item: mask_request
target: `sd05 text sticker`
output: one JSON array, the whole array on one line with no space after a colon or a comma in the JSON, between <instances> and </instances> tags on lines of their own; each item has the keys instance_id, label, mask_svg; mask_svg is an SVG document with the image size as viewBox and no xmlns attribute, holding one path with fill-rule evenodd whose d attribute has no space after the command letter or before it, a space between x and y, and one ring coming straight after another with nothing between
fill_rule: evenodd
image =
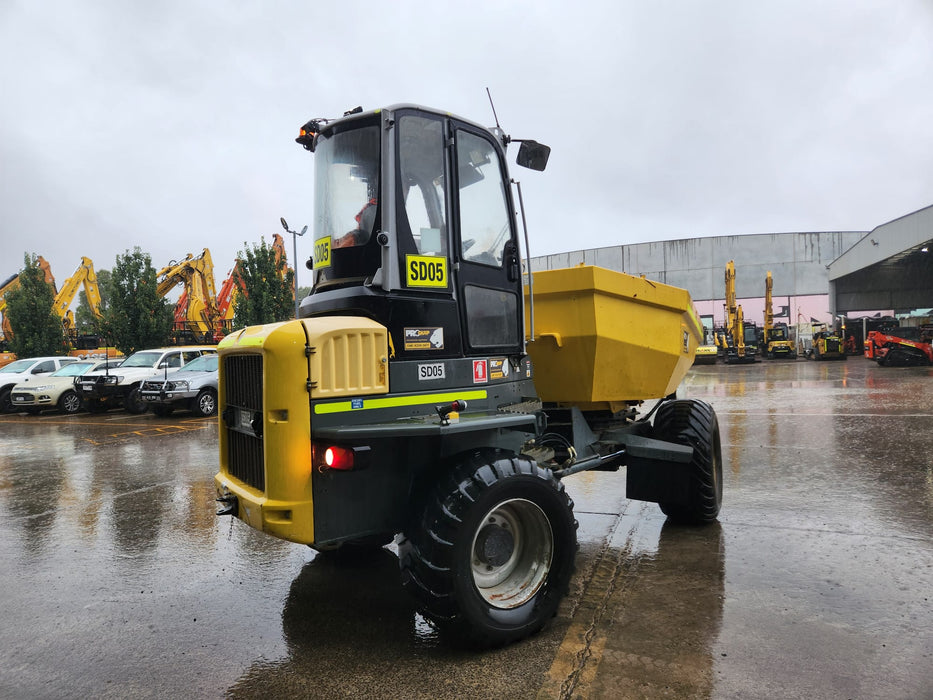
<instances>
[{"instance_id":1,"label":"sd05 text sticker","mask_svg":"<svg viewBox=\"0 0 933 700\"><path fill-rule=\"evenodd\" d=\"M441 379L445 379L445 367L444 363L432 363L430 364L420 364L417 366L418 374L418 379L422 381L426 380Z\"/></svg>"},{"instance_id":2,"label":"sd05 text sticker","mask_svg":"<svg viewBox=\"0 0 933 700\"><path fill-rule=\"evenodd\" d=\"M319 269L331 266L331 236L326 236L315 241L313 252L313 269Z\"/></svg>"},{"instance_id":3,"label":"sd05 text sticker","mask_svg":"<svg viewBox=\"0 0 933 700\"><path fill-rule=\"evenodd\" d=\"M447 265L447 257L406 255L406 271L407 287L447 288L448 284Z\"/></svg>"}]
</instances>

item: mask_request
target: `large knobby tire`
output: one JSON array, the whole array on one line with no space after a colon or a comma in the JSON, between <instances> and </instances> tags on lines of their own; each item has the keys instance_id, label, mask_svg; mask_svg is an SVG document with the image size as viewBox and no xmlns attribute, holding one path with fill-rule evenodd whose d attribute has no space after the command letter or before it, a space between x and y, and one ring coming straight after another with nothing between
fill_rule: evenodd
<instances>
[{"instance_id":1,"label":"large knobby tire","mask_svg":"<svg viewBox=\"0 0 933 700\"><path fill-rule=\"evenodd\" d=\"M124 400L124 407L126 411L132 414L141 414L146 412L148 408L148 404L141 398L139 385L131 387Z\"/></svg>"},{"instance_id":2,"label":"large knobby tire","mask_svg":"<svg viewBox=\"0 0 933 700\"><path fill-rule=\"evenodd\" d=\"M662 512L674 521L692 524L702 524L715 521L721 508L722 496L722 459L718 420L712 407L703 401L695 400L682 400L665 403L659 408L654 421L654 438L694 447L694 453L689 466L689 487L687 503L659 503Z\"/></svg>"},{"instance_id":3,"label":"large knobby tire","mask_svg":"<svg viewBox=\"0 0 933 700\"><path fill-rule=\"evenodd\" d=\"M205 417L213 416L216 412L217 408L217 398L215 390L210 388L206 388L201 390L192 402L192 409L198 416Z\"/></svg>"},{"instance_id":4,"label":"large knobby tire","mask_svg":"<svg viewBox=\"0 0 933 700\"><path fill-rule=\"evenodd\" d=\"M82 404L81 400L73 390L66 390L60 397L57 403L58 411L63 414L73 414L78 412L81 410Z\"/></svg>"},{"instance_id":5,"label":"large knobby tire","mask_svg":"<svg viewBox=\"0 0 933 700\"><path fill-rule=\"evenodd\" d=\"M504 451L487 449L466 457L444 477L427 500L420 518L410 525L398 544L403 586L412 594L423 615L434 622L454 642L480 647L501 646L538 632L557 611L573 572L577 543L572 501L554 475L529 459Z\"/></svg>"}]
</instances>

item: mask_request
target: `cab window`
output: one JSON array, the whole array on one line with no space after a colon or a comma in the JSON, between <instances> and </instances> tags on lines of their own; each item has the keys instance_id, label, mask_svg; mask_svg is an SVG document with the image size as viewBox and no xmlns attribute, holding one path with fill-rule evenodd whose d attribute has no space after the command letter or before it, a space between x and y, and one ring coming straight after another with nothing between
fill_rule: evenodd
<instances>
[{"instance_id":1,"label":"cab window","mask_svg":"<svg viewBox=\"0 0 933 700\"><path fill-rule=\"evenodd\" d=\"M380 214L379 189L380 147L380 130L376 124L355 126L320 139L315 152L315 181L313 267L315 271L315 283L356 279L360 279L375 272L379 258L375 235L379 227Z\"/></svg>"},{"instance_id":2,"label":"cab window","mask_svg":"<svg viewBox=\"0 0 933 700\"><path fill-rule=\"evenodd\" d=\"M443 122L438 119L421 116L405 115L399 121L399 177L406 222L414 248L420 255L447 256L447 215L444 194L444 141Z\"/></svg>"},{"instance_id":3,"label":"cab window","mask_svg":"<svg viewBox=\"0 0 933 700\"><path fill-rule=\"evenodd\" d=\"M510 239L510 218L506 203L505 188L496 151L490 141L465 131L459 131L457 137L457 163L461 253L462 260L492 266L501 266L505 247Z\"/></svg>"}]
</instances>

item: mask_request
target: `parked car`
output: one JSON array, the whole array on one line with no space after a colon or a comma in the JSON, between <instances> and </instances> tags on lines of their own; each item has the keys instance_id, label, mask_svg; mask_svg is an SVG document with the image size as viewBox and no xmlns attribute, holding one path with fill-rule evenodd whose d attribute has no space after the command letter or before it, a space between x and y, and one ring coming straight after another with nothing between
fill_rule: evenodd
<instances>
[{"instance_id":1,"label":"parked car","mask_svg":"<svg viewBox=\"0 0 933 700\"><path fill-rule=\"evenodd\" d=\"M77 362L78 358L63 356L49 356L45 357L26 358L15 361L0 368L0 413L8 413L14 410L11 399L11 393L14 386L30 377L38 375L47 375L59 369L66 364Z\"/></svg>"},{"instance_id":2,"label":"parked car","mask_svg":"<svg viewBox=\"0 0 933 700\"><path fill-rule=\"evenodd\" d=\"M47 375L34 375L15 385L11 393L11 400L14 410L24 410L32 414L38 414L44 409L57 408L60 413L71 414L81 410L82 402L74 387L76 377L92 372L117 367L122 362L122 358L114 360L84 360L64 364L61 368Z\"/></svg>"},{"instance_id":3,"label":"parked car","mask_svg":"<svg viewBox=\"0 0 933 700\"><path fill-rule=\"evenodd\" d=\"M148 379L156 377L167 369L180 368L203 354L216 353L216 346L184 346L176 347L141 350L127 357L118 369L112 373L108 370L85 375L75 385L77 393L82 399L87 410L91 412L102 412L111 407L122 404L129 413L140 414L147 410L148 404L142 400L140 393L141 383Z\"/></svg>"},{"instance_id":4,"label":"parked car","mask_svg":"<svg viewBox=\"0 0 933 700\"><path fill-rule=\"evenodd\" d=\"M142 385L141 396L157 416L168 416L175 408L188 409L203 417L214 415L217 409L218 359L217 354L207 354L193 360L182 368L169 372L163 377L146 380Z\"/></svg>"}]
</instances>

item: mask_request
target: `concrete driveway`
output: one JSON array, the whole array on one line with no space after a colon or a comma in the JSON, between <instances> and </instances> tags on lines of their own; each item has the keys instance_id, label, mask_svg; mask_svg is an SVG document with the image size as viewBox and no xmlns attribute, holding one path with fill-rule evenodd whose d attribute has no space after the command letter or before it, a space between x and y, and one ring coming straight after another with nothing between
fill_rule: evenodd
<instances>
[{"instance_id":1,"label":"concrete driveway","mask_svg":"<svg viewBox=\"0 0 933 700\"><path fill-rule=\"evenodd\" d=\"M411 607L400 588L397 561L391 547L366 562L342 562L254 532L239 522L214 517L212 476L217 468L217 419L135 416L115 411L100 416L0 415L0 677L0 697L85 697L699 698L931 698L933 690L933 369L882 368L860 357L845 362L771 361L753 365L695 367L678 394L709 401L718 411L723 446L725 497L719 524L697 529L670 526L655 505L625 500L623 473L586 472L566 479L580 524L577 572L557 618L539 636L503 649L475 654L448 647Z\"/></svg>"}]
</instances>

